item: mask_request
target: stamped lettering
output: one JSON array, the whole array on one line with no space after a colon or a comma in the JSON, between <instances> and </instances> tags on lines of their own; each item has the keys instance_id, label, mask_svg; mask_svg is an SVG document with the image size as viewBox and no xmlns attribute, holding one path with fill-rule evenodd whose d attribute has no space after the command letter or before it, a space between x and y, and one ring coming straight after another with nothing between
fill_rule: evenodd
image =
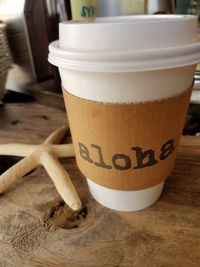
<instances>
[{"instance_id":1,"label":"stamped lettering","mask_svg":"<svg viewBox=\"0 0 200 267\"><path fill-rule=\"evenodd\" d=\"M132 168L135 169L140 169L150 167L158 163L160 159L161 160L165 160L168 157L174 152L175 148L174 140L170 139L161 146L160 152L156 155L155 151L151 149L147 150L143 150L143 148L139 147L134 147L130 148L130 151L132 151L134 157L135 160L131 159L130 155L124 154L123 153L117 154L112 155L111 160L110 158L110 163L105 161L103 153L103 150L101 146L95 144L91 144L89 148L85 145L82 143L78 142L80 155L82 159L98 167L103 168L110 170L111 169L115 169L120 171L124 171ZM94 148L98 159L98 161L94 161L91 157L90 154L90 150Z\"/></svg>"},{"instance_id":2,"label":"stamped lettering","mask_svg":"<svg viewBox=\"0 0 200 267\"><path fill-rule=\"evenodd\" d=\"M151 149L143 152L142 148L138 147L133 147L132 150L136 152L137 164L137 166L133 168L135 169L139 169L142 168L149 167L156 164L158 162L155 158L155 151L154 151Z\"/></svg>"},{"instance_id":3,"label":"stamped lettering","mask_svg":"<svg viewBox=\"0 0 200 267\"><path fill-rule=\"evenodd\" d=\"M126 170L131 168L131 160L129 156L125 154L114 154L112 157L112 159L113 167L118 170ZM119 162L123 161L123 164L122 164Z\"/></svg>"},{"instance_id":4,"label":"stamped lettering","mask_svg":"<svg viewBox=\"0 0 200 267\"><path fill-rule=\"evenodd\" d=\"M97 145L93 144L91 144L91 148L92 147L96 149L97 149L97 153L98 153L99 160L98 162L94 162L95 165L99 167L108 169L112 169L112 166L109 165L105 163L103 156L101 147Z\"/></svg>"},{"instance_id":5,"label":"stamped lettering","mask_svg":"<svg viewBox=\"0 0 200 267\"><path fill-rule=\"evenodd\" d=\"M175 148L174 144L174 140L170 139L172 140L168 140L166 143L165 142L161 148L160 160L164 160L165 159L172 153L173 153L173 152Z\"/></svg>"},{"instance_id":6,"label":"stamped lettering","mask_svg":"<svg viewBox=\"0 0 200 267\"><path fill-rule=\"evenodd\" d=\"M90 157L89 154L89 150L88 149L84 144L80 143L79 144L79 151L82 158L87 161L91 163L93 163L93 161Z\"/></svg>"}]
</instances>

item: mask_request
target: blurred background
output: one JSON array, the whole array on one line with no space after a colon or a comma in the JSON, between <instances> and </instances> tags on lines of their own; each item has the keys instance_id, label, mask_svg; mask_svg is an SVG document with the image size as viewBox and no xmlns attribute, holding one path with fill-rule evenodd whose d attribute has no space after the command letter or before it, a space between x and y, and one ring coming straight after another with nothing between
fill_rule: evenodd
<instances>
[{"instance_id":1,"label":"blurred background","mask_svg":"<svg viewBox=\"0 0 200 267\"><path fill-rule=\"evenodd\" d=\"M72 20L81 20L93 17L146 14L190 14L197 15L200 19L200 0L103 0L8 0L0 0L0 100L2 103L22 101L31 101L35 99L41 103L54 106L60 108L64 108L61 92L60 81L57 68L49 64L47 60L48 54L48 44L52 41L58 39L58 25L60 21ZM200 69L198 65L195 77L195 83L191 103L195 104L200 103Z\"/></svg>"}]
</instances>

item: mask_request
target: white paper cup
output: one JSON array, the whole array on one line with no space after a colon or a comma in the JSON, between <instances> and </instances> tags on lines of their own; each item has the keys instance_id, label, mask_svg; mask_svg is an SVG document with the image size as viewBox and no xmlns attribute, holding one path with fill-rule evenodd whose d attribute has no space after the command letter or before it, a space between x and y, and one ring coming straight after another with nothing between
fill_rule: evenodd
<instances>
[{"instance_id":1,"label":"white paper cup","mask_svg":"<svg viewBox=\"0 0 200 267\"><path fill-rule=\"evenodd\" d=\"M178 94L184 91L191 86L197 62L199 62L200 54L200 47L197 36L197 20L195 16L170 15L161 15L157 16L136 16L105 18L100 18L92 23L60 23L60 40L50 44L49 62L59 67L63 87L70 93L83 99L99 101L107 103L136 103L150 101L167 98ZM105 206L116 210L125 211L134 211L143 209L153 204L159 197L163 188L164 182L146 189L131 191L126 191L116 190L104 187L94 182L88 177L87 179L90 191L94 198L100 203Z\"/></svg>"}]
</instances>

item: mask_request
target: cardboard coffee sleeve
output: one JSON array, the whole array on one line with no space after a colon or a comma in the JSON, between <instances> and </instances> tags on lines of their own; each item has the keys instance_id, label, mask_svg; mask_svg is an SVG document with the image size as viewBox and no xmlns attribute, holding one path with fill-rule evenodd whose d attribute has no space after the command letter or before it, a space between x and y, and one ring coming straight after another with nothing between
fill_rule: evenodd
<instances>
[{"instance_id":1,"label":"cardboard coffee sleeve","mask_svg":"<svg viewBox=\"0 0 200 267\"><path fill-rule=\"evenodd\" d=\"M192 86L189 89L178 95L160 100L140 103L108 103L86 100L72 95L63 88L63 92L69 120L77 163L80 170L86 177L92 180L96 183L108 188L128 191L131 190L141 190L158 184L167 178L173 170L176 156L176 152L183 126L191 94Z\"/></svg>"}]
</instances>

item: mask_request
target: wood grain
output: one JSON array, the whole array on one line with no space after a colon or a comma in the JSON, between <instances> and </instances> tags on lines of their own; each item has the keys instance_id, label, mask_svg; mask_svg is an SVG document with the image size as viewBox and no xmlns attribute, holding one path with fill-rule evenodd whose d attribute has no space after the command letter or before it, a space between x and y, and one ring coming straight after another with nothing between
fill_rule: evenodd
<instances>
[{"instance_id":1,"label":"wood grain","mask_svg":"<svg viewBox=\"0 0 200 267\"><path fill-rule=\"evenodd\" d=\"M22 266L39 267L83 267L91 266L100 267L106 266L141 267L150 267L154 266L165 267L177 267L200 266L200 137L183 136L179 150L175 168L171 177L167 180L163 194L159 201L151 207L145 210L131 213L115 212L101 206L92 199L85 180L78 170L74 159L70 158L63 161L64 166L68 171L84 205L83 211L76 213L72 212L60 199L51 181L45 171L41 168L23 178L4 194L0 196L0 267ZM9 105L0 107L0 143L18 142L29 143L41 143L49 133L65 122L66 116L64 112L32 103L34 104Z\"/></svg>"}]
</instances>

